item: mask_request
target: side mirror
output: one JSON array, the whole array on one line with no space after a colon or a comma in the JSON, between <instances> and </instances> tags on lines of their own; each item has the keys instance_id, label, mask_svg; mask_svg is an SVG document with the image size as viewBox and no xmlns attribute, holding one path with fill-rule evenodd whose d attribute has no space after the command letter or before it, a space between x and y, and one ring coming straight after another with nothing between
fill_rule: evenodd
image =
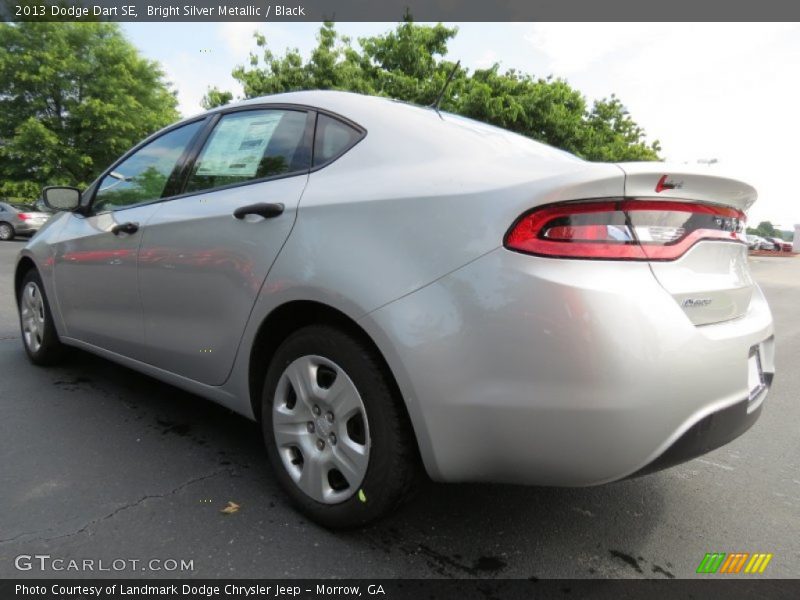
<instances>
[{"instance_id":1,"label":"side mirror","mask_svg":"<svg viewBox=\"0 0 800 600\"><path fill-rule=\"evenodd\" d=\"M80 207L81 195L81 191L77 188L65 186L52 186L43 188L42 198L46 206L57 211L73 211Z\"/></svg>"}]
</instances>

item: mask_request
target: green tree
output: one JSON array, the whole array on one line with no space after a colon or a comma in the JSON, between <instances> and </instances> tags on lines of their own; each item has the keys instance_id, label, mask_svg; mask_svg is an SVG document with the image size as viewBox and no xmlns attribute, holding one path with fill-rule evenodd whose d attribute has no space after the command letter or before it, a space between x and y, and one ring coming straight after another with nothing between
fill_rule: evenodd
<instances>
[{"instance_id":1,"label":"green tree","mask_svg":"<svg viewBox=\"0 0 800 600\"><path fill-rule=\"evenodd\" d=\"M41 192L41 186L31 181L2 181L0 184L0 199L21 200L30 200L36 197Z\"/></svg>"},{"instance_id":2,"label":"green tree","mask_svg":"<svg viewBox=\"0 0 800 600\"><path fill-rule=\"evenodd\" d=\"M208 90L201 102L202 106L207 110L225 105L231 102L233 98L233 93L226 91L220 91L218 88L214 87Z\"/></svg>"},{"instance_id":3,"label":"green tree","mask_svg":"<svg viewBox=\"0 0 800 600\"><path fill-rule=\"evenodd\" d=\"M748 228L747 231L748 234L757 235L763 237L782 237L781 234L774 226L770 221L761 221L756 228Z\"/></svg>"},{"instance_id":4,"label":"green tree","mask_svg":"<svg viewBox=\"0 0 800 600\"><path fill-rule=\"evenodd\" d=\"M0 23L0 179L7 188L27 193L46 184L65 183L81 186L95 178L104 167L145 136L177 119L176 100L157 63L144 59L124 37L115 23L66 23Z\"/></svg>"},{"instance_id":5,"label":"green tree","mask_svg":"<svg viewBox=\"0 0 800 600\"><path fill-rule=\"evenodd\" d=\"M644 142L646 136L645 131L634 122L627 110L618 98L613 95L609 98L600 100L595 102L588 116L588 129L583 140L584 147L583 153L595 160L608 161L631 161L652 160L656 159L661 149L658 140L649 145Z\"/></svg>"},{"instance_id":6,"label":"green tree","mask_svg":"<svg viewBox=\"0 0 800 600\"><path fill-rule=\"evenodd\" d=\"M615 161L630 160L658 160L659 142L647 143L645 133L615 96L597 101L589 108L583 95L561 78L538 78L512 69L501 72L498 64L472 73L445 59L449 41L457 35L457 28L416 24L408 17L392 30L382 35L360 38L357 49L348 37L338 34L333 23L324 22L317 36L317 45L306 62L297 49L289 49L280 57L269 49L265 36L256 33L256 39L261 55L251 54L249 65L237 66L231 74L242 84L246 98L301 89L337 89L386 96L423 105L434 103L451 71L454 75L441 104L442 109L497 125L564 149L591 160ZM221 92L212 89L204 101L210 106L214 105Z\"/></svg>"}]
</instances>

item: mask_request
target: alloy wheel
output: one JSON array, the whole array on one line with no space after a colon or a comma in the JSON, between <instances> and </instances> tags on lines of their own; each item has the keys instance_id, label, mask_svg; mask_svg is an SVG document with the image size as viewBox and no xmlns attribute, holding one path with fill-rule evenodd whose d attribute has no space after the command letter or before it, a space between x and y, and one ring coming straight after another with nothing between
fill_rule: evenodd
<instances>
[{"instance_id":1,"label":"alloy wheel","mask_svg":"<svg viewBox=\"0 0 800 600\"><path fill-rule=\"evenodd\" d=\"M43 341L45 329L45 314L44 303L41 291L35 282L31 281L24 287L22 294L20 303L23 335L25 343L29 350L34 353L40 349Z\"/></svg>"},{"instance_id":2,"label":"alloy wheel","mask_svg":"<svg viewBox=\"0 0 800 600\"><path fill-rule=\"evenodd\" d=\"M365 407L357 388L345 371L333 361L320 356L309 355L298 358L288 365L280 377L274 397L272 414L273 428L278 453L286 470L296 485L311 498L321 503L332 504L343 502L357 492L366 474L369 461L370 439Z\"/></svg>"}]
</instances>

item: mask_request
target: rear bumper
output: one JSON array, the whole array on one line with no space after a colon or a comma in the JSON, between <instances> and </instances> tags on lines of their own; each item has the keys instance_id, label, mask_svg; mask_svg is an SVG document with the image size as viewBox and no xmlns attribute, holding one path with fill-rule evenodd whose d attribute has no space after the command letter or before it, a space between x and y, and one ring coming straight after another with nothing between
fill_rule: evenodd
<instances>
[{"instance_id":1,"label":"rear bumper","mask_svg":"<svg viewBox=\"0 0 800 600\"><path fill-rule=\"evenodd\" d=\"M487 481L530 484L580 486L602 484L687 459L733 439L753 423L761 408L751 403L745 426L723 426L748 394L748 358L752 347L757 346L766 380L774 373L773 319L761 291L755 288L747 314L734 320L699 327L692 324L677 302L659 285L646 263L556 260L519 255L501 248L433 283L366 316L361 322L385 355L406 400L427 470L433 479L444 481Z\"/></svg>"},{"instance_id":2,"label":"rear bumper","mask_svg":"<svg viewBox=\"0 0 800 600\"><path fill-rule=\"evenodd\" d=\"M630 476L631 478L645 475L677 465L712 451L734 440L753 426L760 416L763 406L762 398L754 408L749 400L745 400L709 415L699 421L674 442L664 453L644 467ZM765 374L766 388L761 394L766 394L772 382L773 374Z\"/></svg>"}]
</instances>

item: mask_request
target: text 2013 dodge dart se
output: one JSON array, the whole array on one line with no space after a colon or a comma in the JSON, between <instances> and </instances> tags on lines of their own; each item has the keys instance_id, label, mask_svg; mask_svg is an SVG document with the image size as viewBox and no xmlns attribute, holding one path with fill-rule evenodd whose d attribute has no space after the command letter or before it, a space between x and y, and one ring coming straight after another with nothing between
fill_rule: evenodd
<instances>
[{"instance_id":1,"label":"text 2013 dodge dart se","mask_svg":"<svg viewBox=\"0 0 800 600\"><path fill-rule=\"evenodd\" d=\"M736 180L661 163L601 164L588 162L520 136L464 118L380 98L328 91L291 93L251 100L188 119L153 135L112 165L85 191L55 186L44 191L48 204L61 211L20 252L15 281L25 349L35 364L53 363L67 345L85 349L212 400L260 422L275 475L297 505L310 517L333 528L359 525L386 513L404 498L422 471L438 482L485 481L574 486L602 484L676 464L733 440L757 419L774 371L773 321L766 302L748 269L743 213L757 198L753 188Z\"/></svg>"}]
</instances>

